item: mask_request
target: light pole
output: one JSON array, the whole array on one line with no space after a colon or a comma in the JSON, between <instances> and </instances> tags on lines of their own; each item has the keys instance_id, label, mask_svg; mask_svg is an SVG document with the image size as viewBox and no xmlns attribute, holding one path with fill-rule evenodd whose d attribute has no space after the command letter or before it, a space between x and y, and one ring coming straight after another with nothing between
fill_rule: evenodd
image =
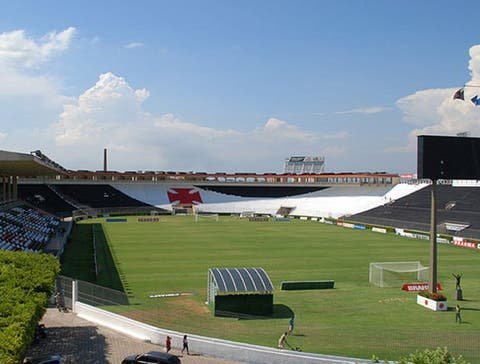
<instances>
[{"instance_id":1,"label":"light pole","mask_svg":"<svg viewBox=\"0 0 480 364\"><path fill-rule=\"evenodd\" d=\"M430 227L430 289L431 292L436 293L437 291L437 241L436 237L437 233L436 210L436 180L433 178L431 188L431 204Z\"/></svg>"}]
</instances>

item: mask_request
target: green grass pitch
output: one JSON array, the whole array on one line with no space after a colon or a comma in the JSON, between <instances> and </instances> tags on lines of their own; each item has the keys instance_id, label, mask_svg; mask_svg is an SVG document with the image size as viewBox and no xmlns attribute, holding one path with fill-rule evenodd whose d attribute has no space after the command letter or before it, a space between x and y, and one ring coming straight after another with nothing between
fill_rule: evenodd
<instances>
[{"instance_id":1,"label":"green grass pitch","mask_svg":"<svg viewBox=\"0 0 480 364\"><path fill-rule=\"evenodd\" d=\"M296 318L295 331L289 342L305 351L365 358L375 355L392 360L410 352L428 347L446 346L455 354L460 354L473 362L480 362L480 263L480 252L439 244L439 279L452 307L458 303L454 299L455 283L451 273L464 273L462 283L465 301L461 302L464 324L455 324L454 311L434 312L416 305L416 293L403 292L398 288L378 288L368 283L369 263L387 261L421 261L423 265L429 266L429 242L327 225L316 222L295 220L289 223L253 222L222 216L219 222L204 220L195 223L192 216L162 217L160 223L138 223L136 217L129 217L128 223L107 223L102 219L80 222L75 228L71 243L67 245L63 260L63 274L116 288L124 289L131 297L131 305L109 309L154 325L179 331L274 347L279 337L288 327L288 311L294 311ZM214 317L205 303L206 295L207 270L211 267L264 267L276 288L274 293L275 315L268 319L239 319ZM320 280L335 279L335 289L314 291L280 291L280 282L288 280ZM97 231L97 261L99 273L97 278L93 270L91 241L92 223ZM185 292L193 294L177 297L151 299L150 294ZM106 238L101 237L100 223Z\"/></svg>"}]
</instances>

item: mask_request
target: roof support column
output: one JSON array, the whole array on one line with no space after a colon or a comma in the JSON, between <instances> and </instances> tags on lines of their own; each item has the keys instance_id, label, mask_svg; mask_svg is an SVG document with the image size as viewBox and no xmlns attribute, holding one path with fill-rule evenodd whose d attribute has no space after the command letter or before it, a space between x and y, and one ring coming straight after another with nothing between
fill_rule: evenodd
<instances>
[{"instance_id":1,"label":"roof support column","mask_svg":"<svg viewBox=\"0 0 480 364\"><path fill-rule=\"evenodd\" d=\"M13 181L13 199L16 200L18 199L18 177L16 176L14 176L12 177Z\"/></svg>"},{"instance_id":2,"label":"roof support column","mask_svg":"<svg viewBox=\"0 0 480 364\"><path fill-rule=\"evenodd\" d=\"M11 176L8 176L7 179L7 201L11 201L12 197L12 193L11 180Z\"/></svg>"},{"instance_id":3,"label":"roof support column","mask_svg":"<svg viewBox=\"0 0 480 364\"><path fill-rule=\"evenodd\" d=\"M2 201L5 202L6 202L6 178L8 177L2 176Z\"/></svg>"}]
</instances>

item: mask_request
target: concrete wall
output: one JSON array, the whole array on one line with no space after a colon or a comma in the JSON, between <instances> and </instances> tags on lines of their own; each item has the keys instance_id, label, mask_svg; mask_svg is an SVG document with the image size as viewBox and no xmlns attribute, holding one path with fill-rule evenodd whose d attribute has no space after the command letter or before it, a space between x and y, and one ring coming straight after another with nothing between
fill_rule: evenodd
<instances>
[{"instance_id":1,"label":"concrete wall","mask_svg":"<svg viewBox=\"0 0 480 364\"><path fill-rule=\"evenodd\" d=\"M247 344L238 343L224 340L193 335L188 335L189 341L189 347L192 352L212 357L216 357L245 363L266 364L274 363L283 364L328 363L343 364L352 363L371 363L371 361L356 359L283 350ZM143 340L148 340L156 344L163 345L166 335L172 336L172 346L175 348L182 348L182 343L183 333L158 328L82 303L76 302L75 307L75 311L78 316L99 325L105 326L122 333Z\"/></svg>"}]
</instances>

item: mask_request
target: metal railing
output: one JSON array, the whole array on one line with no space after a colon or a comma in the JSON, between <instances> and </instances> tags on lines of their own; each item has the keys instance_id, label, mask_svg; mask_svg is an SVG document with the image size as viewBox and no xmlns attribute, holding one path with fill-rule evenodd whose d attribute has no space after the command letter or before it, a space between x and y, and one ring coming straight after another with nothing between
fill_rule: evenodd
<instances>
[{"instance_id":1,"label":"metal railing","mask_svg":"<svg viewBox=\"0 0 480 364\"><path fill-rule=\"evenodd\" d=\"M63 276L58 276L57 281L57 290L63 295L65 307L72 309L72 298L74 294L72 289L73 285L73 281L76 281L77 293L77 301L96 307L103 306L108 306L129 305L129 299L126 293L97 285L92 283L79 280L75 280L71 278Z\"/></svg>"},{"instance_id":2,"label":"metal railing","mask_svg":"<svg viewBox=\"0 0 480 364\"><path fill-rule=\"evenodd\" d=\"M72 309L72 303L73 289L72 291L73 283L73 279L63 276L59 276L57 277L56 286L56 291L60 293L63 298L63 303L66 308L71 309Z\"/></svg>"}]
</instances>

